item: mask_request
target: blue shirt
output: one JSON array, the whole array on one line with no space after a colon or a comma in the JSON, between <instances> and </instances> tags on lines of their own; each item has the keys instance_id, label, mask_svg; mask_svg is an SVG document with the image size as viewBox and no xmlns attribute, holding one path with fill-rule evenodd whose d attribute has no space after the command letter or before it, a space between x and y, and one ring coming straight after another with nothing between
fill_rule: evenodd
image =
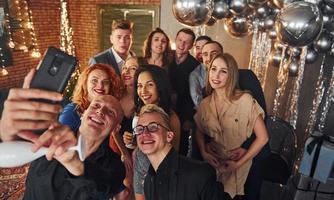
<instances>
[{"instance_id":1,"label":"blue shirt","mask_svg":"<svg viewBox=\"0 0 334 200\"><path fill-rule=\"evenodd\" d=\"M75 132L80 128L81 122L80 116L76 109L76 104L74 103L70 103L66 105L61 113L60 113L59 117L59 121L61 124L68 125L74 133Z\"/></svg>"},{"instance_id":2,"label":"blue shirt","mask_svg":"<svg viewBox=\"0 0 334 200\"><path fill-rule=\"evenodd\" d=\"M206 74L207 74L205 65L201 63L200 65L199 65L190 73L189 78L189 84L190 94L196 108L202 100L204 95L203 92L204 87L205 89L206 83Z\"/></svg>"}]
</instances>

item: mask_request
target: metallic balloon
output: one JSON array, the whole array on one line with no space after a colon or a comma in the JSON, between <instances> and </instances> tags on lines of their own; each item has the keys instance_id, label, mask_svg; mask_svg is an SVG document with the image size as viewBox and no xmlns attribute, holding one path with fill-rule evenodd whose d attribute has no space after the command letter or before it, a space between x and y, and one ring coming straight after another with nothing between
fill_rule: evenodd
<instances>
[{"instance_id":1,"label":"metallic balloon","mask_svg":"<svg viewBox=\"0 0 334 200\"><path fill-rule=\"evenodd\" d=\"M247 3L248 1L248 6L252 8L256 8L262 5L268 1L269 0L248 0Z\"/></svg>"},{"instance_id":2,"label":"metallic balloon","mask_svg":"<svg viewBox=\"0 0 334 200\"><path fill-rule=\"evenodd\" d=\"M248 6L247 5L247 0L231 0L230 5L230 10L233 14L237 15L241 15L242 14L246 11Z\"/></svg>"},{"instance_id":3,"label":"metallic balloon","mask_svg":"<svg viewBox=\"0 0 334 200\"><path fill-rule=\"evenodd\" d=\"M273 40L277 38L277 34L275 29L270 29L269 31L268 29L268 34L269 38Z\"/></svg>"},{"instance_id":4,"label":"metallic balloon","mask_svg":"<svg viewBox=\"0 0 334 200\"><path fill-rule=\"evenodd\" d=\"M212 16L206 24L208 26L212 26L218 21L214 18Z\"/></svg>"},{"instance_id":5,"label":"metallic balloon","mask_svg":"<svg viewBox=\"0 0 334 200\"><path fill-rule=\"evenodd\" d=\"M269 65L275 67L279 67L282 59L283 59L282 55L282 51L274 51L270 53L269 60Z\"/></svg>"},{"instance_id":6,"label":"metallic balloon","mask_svg":"<svg viewBox=\"0 0 334 200\"><path fill-rule=\"evenodd\" d=\"M265 31L265 24L263 20L259 21L258 25L258 29L261 31Z\"/></svg>"},{"instance_id":7,"label":"metallic balloon","mask_svg":"<svg viewBox=\"0 0 334 200\"><path fill-rule=\"evenodd\" d=\"M264 28L268 30L273 28L275 23L275 17L272 15L269 16L264 19Z\"/></svg>"},{"instance_id":8,"label":"metallic balloon","mask_svg":"<svg viewBox=\"0 0 334 200\"><path fill-rule=\"evenodd\" d=\"M317 60L318 54L313 48L308 48L307 53L305 58L305 62L309 64L313 63Z\"/></svg>"},{"instance_id":9,"label":"metallic balloon","mask_svg":"<svg viewBox=\"0 0 334 200\"><path fill-rule=\"evenodd\" d=\"M229 7L227 3L225 1L221 0L217 1L217 0L214 2L212 16L213 17L219 20L220 19L228 17L230 13L229 11Z\"/></svg>"},{"instance_id":10,"label":"metallic balloon","mask_svg":"<svg viewBox=\"0 0 334 200\"><path fill-rule=\"evenodd\" d=\"M324 0L325 3L331 7L334 7L334 0Z\"/></svg>"},{"instance_id":11,"label":"metallic balloon","mask_svg":"<svg viewBox=\"0 0 334 200\"><path fill-rule=\"evenodd\" d=\"M273 0L274 5L279 8L284 8L288 5L296 1L299 1L297 0Z\"/></svg>"},{"instance_id":12,"label":"metallic balloon","mask_svg":"<svg viewBox=\"0 0 334 200\"><path fill-rule=\"evenodd\" d=\"M333 32L334 30L334 15L324 14L323 17L323 28L327 31L329 32Z\"/></svg>"},{"instance_id":13,"label":"metallic balloon","mask_svg":"<svg viewBox=\"0 0 334 200\"><path fill-rule=\"evenodd\" d=\"M262 6L255 9L255 15L260 19L262 19L266 17L270 14L271 11L269 7L265 6Z\"/></svg>"},{"instance_id":14,"label":"metallic balloon","mask_svg":"<svg viewBox=\"0 0 334 200\"><path fill-rule=\"evenodd\" d=\"M231 36L239 38L242 37L246 36L252 33L252 23L245 17L233 17L225 21L224 26L225 29L227 33L229 33Z\"/></svg>"},{"instance_id":15,"label":"metallic balloon","mask_svg":"<svg viewBox=\"0 0 334 200\"><path fill-rule=\"evenodd\" d=\"M287 49L287 53L290 55L295 58L298 57L301 53L301 48L297 47L290 47Z\"/></svg>"},{"instance_id":16,"label":"metallic balloon","mask_svg":"<svg viewBox=\"0 0 334 200\"><path fill-rule=\"evenodd\" d=\"M207 0L173 0L172 10L175 17L180 23L190 26L196 26L201 25L207 23L211 16L212 12L212 5L209 4Z\"/></svg>"},{"instance_id":17,"label":"metallic balloon","mask_svg":"<svg viewBox=\"0 0 334 200\"><path fill-rule=\"evenodd\" d=\"M320 11L317 5L307 2L299 1L289 4L285 9L284 7L277 16L275 26L278 36L278 38L281 42L290 46L298 47L305 46L309 44L315 40L320 34L322 30L322 16Z\"/></svg>"},{"instance_id":18,"label":"metallic balloon","mask_svg":"<svg viewBox=\"0 0 334 200\"><path fill-rule=\"evenodd\" d=\"M332 7L328 5L324 4L323 6L322 4L322 10L324 14L330 14L330 15L334 14L334 7Z\"/></svg>"},{"instance_id":19,"label":"metallic balloon","mask_svg":"<svg viewBox=\"0 0 334 200\"><path fill-rule=\"evenodd\" d=\"M330 50L331 49L332 41L330 35L324 32L325 33L322 33L319 37L314 43L314 48L317 52L324 53Z\"/></svg>"},{"instance_id":20,"label":"metallic balloon","mask_svg":"<svg viewBox=\"0 0 334 200\"><path fill-rule=\"evenodd\" d=\"M290 76L294 77L298 75L298 70L299 64L297 59L293 58L292 57L288 63L289 76Z\"/></svg>"}]
</instances>

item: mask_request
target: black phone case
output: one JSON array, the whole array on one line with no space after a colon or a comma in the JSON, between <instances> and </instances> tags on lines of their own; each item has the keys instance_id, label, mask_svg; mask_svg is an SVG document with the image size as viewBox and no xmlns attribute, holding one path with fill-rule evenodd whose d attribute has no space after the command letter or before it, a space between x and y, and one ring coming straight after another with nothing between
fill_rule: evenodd
<instances>
[{"instance_id":1,"label":"black phone case","mask_svg":"<svg viewBox=\"0 0 334 200\"><path fill-rule=\"evenodd\" d=\"M76 58L54 47L49 47L45 54L40 66L37 71L30 85L30 88L36 88L43 89L51 91L55 91L61 93L63 92L71 75L75 69L77 62Z\"/></svg>"}]
</instances>

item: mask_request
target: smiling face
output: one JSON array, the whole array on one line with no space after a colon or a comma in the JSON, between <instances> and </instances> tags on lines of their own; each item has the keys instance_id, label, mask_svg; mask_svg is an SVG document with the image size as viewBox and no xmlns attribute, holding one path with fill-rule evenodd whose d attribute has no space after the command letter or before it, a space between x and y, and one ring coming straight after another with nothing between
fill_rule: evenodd
<instances>
[{"instance_id":1,"label":"smiling face","mask_svg":"<svg viewBox=\"0 0 334 200\"><path fill-rule=\"evenodd\" d=\"M228 68L226 63L222 58L218 57L213 62L209 70L209 82L213 90L214 89L221 89L225 87L229 73L228 72Z\"/></svg>"},{"instance_id":2,"label":"smiling face","mask_svg":"<svg viewBox=\"0 0 334 200\"><path fill-rule=\"evenodd\" d=\"M97 141L102 141L108 136L111 131L115 129L116 125L120 123L121 118L123 117L123 113L120 104L116 98L110 95L97 96L99 97L94 98L87 110L83 113L81 125L79 129L80 133L84 136L86 140Z\"/></svg>"},{"instance_id":3,"label":"smiling face","mask_svg":"<svg viewBox=\"0 0 334 200\"><path fill-rule=\"evenodd\" d=\"M122 79L125 85L128 86L133 86L134 82L134 76L136 71L139 66L139 65L136 58L131 58L127 59L123 67L122 68Z\"/></svg>"},{"instance_id":4,"label":"smiling face","mask_svg":"<svg viewBox=\"0 0 334 200\"><path fill-rule=\"evenodd\" d=\"M175 40L176 48L176 54L182 55L187 54L188 54L190 49L192 48L193 44L193 39L192 35L182 32L180 32L177 36Z\"/></svg>"},{"instance_id":5,"label":"smiling face","mask_svg":"<svg viewBox=\"0 0 334 200\"><path fill-rule=\"evenodd\" d=\"M145 126L145 128L143 133L139 135L136 136L139 149L145 154L149 156L155 154L156 154L164 150L172 140L173 138L173 133L167 130L167 126L164 121L160 114L154 112L152 113L145 113L143 114L139 117L137 125L146 126L153 123L155 123L159 124L157 130L154 132L149 132Z\"/></svg>"},{"instance_id":6,"label":"smiling face","mask_svg":"<svg viewBox=\"0 0 334 200\"><path fill-rule=\"evenodd\" d=\"M141 73L140 73L138 77L137 89L137 93L139 97L143 102L145 104L158 104L158 90L156 84L153 79L152 75L149 72L145 71Z\"/></svg>"},{"instance_id":7,"label":"smiling face","mask_svg":"<svg viewBox=\"0 0 334 200\"><path fill-rule=\"evenodd\" d=\"M203 62L208 68L213 58L219 54L223 53L222 52L222 51L218 44L214 43L208 43L210 44L205 44L202 49L202 54Z\"/></svg>"},{"instance_id":8,"label":"smiling face","mask_svg":"<svg viewBox=\"0 0 334 200\"><path fill-rule=\"evenodd\" d=\"M203 62L202 53L202 49L204 45L209 41L206 40L199 40L195 42L194 54L196 59L200 62Z\"/></svg>"},{"instance_id":9,"label":"smiling face","mask_svg":"<svg viewBox=\"0 0 334 200\"><path fill-rule=\"evenodd\" d=\"M105 71L99 69L95 69L88 75L87 84L88 100L90 101L97 96L109 94L110 92L110 83L111 83L110 79L108 75Z\"/></svg>"},{"instance_id":10,"label":"smiling face","mask_svg":"<svg viewBox=\"0 0 334 200\"><path fill-rule=\"evenodd\" d=\"M132 34L130 29L115 29L110 36L110 40L113 45L114 50L121 56L125 56L126 57L132 44Z\"/></svg>"},{"instance_id":11,"label":"smiling face","mask_svg":"<svg viewBox=\"0 0 334 200\"><path fill-rule=\"evenodd\" d=\"M158 32L153 35L151 45L151 49L152 53L161 54L166 50L167 44L167 39L165 35L161 33Z\"/></svg>"}]
</instances>

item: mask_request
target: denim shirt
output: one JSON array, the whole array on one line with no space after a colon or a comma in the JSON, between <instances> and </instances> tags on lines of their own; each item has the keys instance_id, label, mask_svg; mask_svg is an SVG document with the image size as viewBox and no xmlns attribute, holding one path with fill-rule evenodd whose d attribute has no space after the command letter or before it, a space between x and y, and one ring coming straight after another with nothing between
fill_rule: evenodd
<instances>
[{"instance_id":1,"label":"denim shirt","mask_svg":"<svg viewBox=\"0 0 334 200\"><path fill-rule=\"evenodd\" d=\"M196 67L191 73L189 76L189 84L190 94L196 108L202 100L204 95L203 92L204 87L205 89L206 83L206 76L207 72L204 64L201 63L201 64Z\"/></svg>"}]
</instances>

